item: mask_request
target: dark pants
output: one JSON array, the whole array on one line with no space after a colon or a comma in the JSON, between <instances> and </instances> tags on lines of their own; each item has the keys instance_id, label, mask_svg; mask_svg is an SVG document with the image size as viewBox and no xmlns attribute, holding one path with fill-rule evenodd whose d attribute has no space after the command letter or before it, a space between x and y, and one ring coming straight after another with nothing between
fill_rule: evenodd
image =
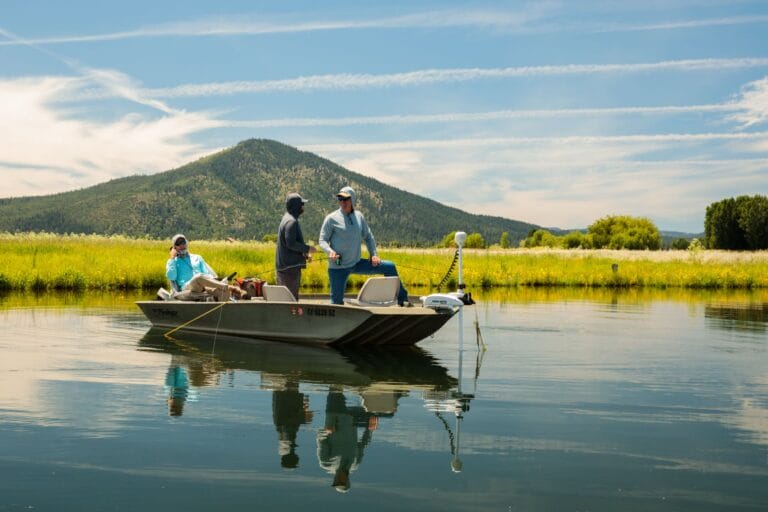
<instances>
[{"instance_id":1,"label":"dark pants","mask_svg":"<svg viewBox=\"0 0 768 512\"><path fill-rule=\"evenodd\" d=\"M278 285L286 286L291 292L298 302L299 299L299 291L301 280L301 275L302 271L301 266L287 269L276 271L276 280Z\"/></svg>"}]
</instances>

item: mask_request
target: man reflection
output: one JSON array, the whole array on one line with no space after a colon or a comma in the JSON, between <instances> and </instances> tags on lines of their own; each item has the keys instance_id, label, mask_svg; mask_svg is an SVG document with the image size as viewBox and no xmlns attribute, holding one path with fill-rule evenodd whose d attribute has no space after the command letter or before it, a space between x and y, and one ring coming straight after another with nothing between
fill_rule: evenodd
<instances>
[{"instance_id":1,"label":"man reflection","mask_svg":"<svg viewBox=\"0 0 768 512\"><path fill-rule=\"evenodd\" d=\"M330 473L334 475L333 486L338 492L347 492L350 487L350 472L356 469L362 460L364 449L370 442L372 438L372 432L377 428L378 418L360 406L348 407L344 396L340 389L332 387L327 395L325 426L318 434L318 458L321 467ZM366 427L359 442L357 438L357 426Z\"/></svg>"},{"instance_id":2,"label":"man reflection","mask_svg":"<svg viewBox=\"0 0 768 512\"><path fill-rule=\"evenodd\" d=\"M285 384L283 389L273 391L272 401L273 419L278 435L278 452L281 457L281 467L291 469L298 467L299 458L295 451L297 446L296 439L300 425L311 423L313 415L309 408L309 397L299 392L299 382L290 381Z\"/></svg>"},{"instance_id":3,"label":"man reflection","mask_svg":"<svg viewBox=\"0 0 768 512\"><path fill-rule=\"evenodd\" d=\"M165 384L167 391L167 401L169 408L169 416L181 416L183 413L183 409L189 394L189 379L185 368L178 364L172 364L167 371Z\"/></svg>"},{"instance_id":4,"label":"man reflection","mask_svg":"<svg viewBox=\"0 0 768 512\"><path fill-rule=\"evenodd\" d=\"M193 387L200 387L216 385L219 379L219 363L213 359L207 358L189 357L182 355L173 354L166 375L165 385L170 416L178 417L182 416L186 402L195 401L196 395Z\"/></svg>"}]
</instances>

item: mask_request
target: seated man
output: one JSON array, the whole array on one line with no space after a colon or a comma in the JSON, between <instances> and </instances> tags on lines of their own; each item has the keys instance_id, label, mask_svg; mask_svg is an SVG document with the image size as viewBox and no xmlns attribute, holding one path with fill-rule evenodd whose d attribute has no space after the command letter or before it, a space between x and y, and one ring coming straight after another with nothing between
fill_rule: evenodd
<instances>
[{"instance_id":1,"label":"seated man","mask_svg":"<svg viewBox=\"0 0 768 512\"><path fill-rule=\"evenodd\" d=\"M214 295L217 301L229 301L230 291L235 291L237 287L231 287L225 282L218 280L218 276L207 264L201 256L188 252L186 236L177 233L172 239L172 245L169 258L166 265L166 276L171 282L175 291L174 298L181 300L192 300L195 293L208 292Z\"/></svg>"}]
</instances>

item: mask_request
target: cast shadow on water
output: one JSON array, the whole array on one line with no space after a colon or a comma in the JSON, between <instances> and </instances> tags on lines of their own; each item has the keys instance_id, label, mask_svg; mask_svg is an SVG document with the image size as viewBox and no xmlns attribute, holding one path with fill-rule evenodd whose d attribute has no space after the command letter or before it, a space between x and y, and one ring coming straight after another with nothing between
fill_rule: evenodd
<instances>
[{"instance_id":1,"label":"cast shadow on water","mask_svg":"<svg viewBox=\"0 0 768 512\"><path fill-rule=\"evenodd\" d=\"M333 487L342 492L350 489L350 473L357 468L381 421L393 418L397 411L399 398L417 393L423 398L425 408L436 416L448 435L452 460L451 467L454 472L462 471L459 456L459 439L460 425L474 395L463 392L459 381L429 353L415 346L359 349L349 348L315 347L267 341L187 333L175 334L170 340L163 337L163 330L153 328L140 340L140 349L164 352L172 356L166 377L168 412L171 416L183 416L185 404L196 388L217 385L221 378L239 370L260 373L261 387L272 392L272 418L277 434L277 449L282 467L289 470L298 467L297 436L300 428L313 422L315 413L309 408L309 395L302 392L299 385L310 385L312 389L326 390L325 417L317 436L319 462L322 469L333 475ZM444 415L454 415L455 421L452 427Z\"/></svg>"}]
</instances>

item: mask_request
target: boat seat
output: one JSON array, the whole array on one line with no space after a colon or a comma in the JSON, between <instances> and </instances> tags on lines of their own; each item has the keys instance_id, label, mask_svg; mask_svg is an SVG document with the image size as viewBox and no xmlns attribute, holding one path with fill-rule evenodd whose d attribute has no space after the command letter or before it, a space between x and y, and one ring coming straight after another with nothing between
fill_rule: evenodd
<instances>
[{"instance_id":1,"label":"boat seat","mask_svg":"<svg viewBox=\"0 0 768 512\"><path fill-rule=\"evenodd\" d=\"M282 285L272 285L264 284L262 287L262 294L265 301L292 302L296 302L296 299L287 287Z\"/></svg>"},{"instance_id":2,"label":"boat seat","mask_svg":"<svg viewBox=\"0 0 768 512\"><path fill-rule=\"evenodd\" d=\"M346 300L350 304L360 306L391 306L397 304L397 297L400 287L400 279L396 276L388 277L373 277L366 280L359 292L357 298Z\"/></svg>"}]
</instances>

